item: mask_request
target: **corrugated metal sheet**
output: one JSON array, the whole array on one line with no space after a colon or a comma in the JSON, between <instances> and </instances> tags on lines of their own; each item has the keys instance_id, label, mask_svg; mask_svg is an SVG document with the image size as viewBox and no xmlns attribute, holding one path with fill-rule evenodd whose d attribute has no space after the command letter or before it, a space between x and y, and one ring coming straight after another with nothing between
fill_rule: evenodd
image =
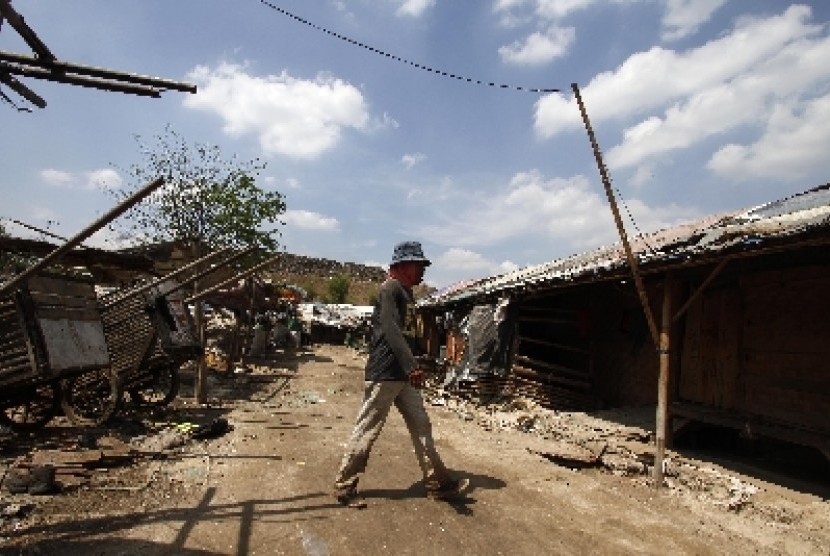
<instances>
[{"instance_id":1,"label":"corrugated metal sheet","mask_svg":"<svg viewBox=\"0 0 830 556\"><path fill-rule=\"evenodd\" d=\"M629 239L640 266L653 268L701 258L736 249L749 253L762 250L771 240L795 239L823 230L830 230L830 182L797 195L746 210L709 216L700 220ZM565 285L570 282L588 281L629 266L621 242L596 250L529 267L506 274L455 284L419 302L420 307L437 306L495 294L506 293L518 288L526 289L546 285Z\"/></svg>"}]
</instances>

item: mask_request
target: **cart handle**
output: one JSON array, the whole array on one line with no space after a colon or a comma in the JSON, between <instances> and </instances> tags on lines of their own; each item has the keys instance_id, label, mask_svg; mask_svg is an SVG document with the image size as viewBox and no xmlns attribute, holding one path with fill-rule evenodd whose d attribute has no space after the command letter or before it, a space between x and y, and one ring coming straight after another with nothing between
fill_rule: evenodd
<instances>
[{"instance_id":1,"label":"cart handle","mask_svg":"<svg viewBox=\"0 0 830 556\"><path fill-rule=\"evenodd\" d=\"M188 279L165 291L162 295L167 295L182 288L199 279L249 254L257 249L255 245L247 248L240 252L235 254L207 269L188 278Z\"/></svg>"},{"instance_id":2,"label":"cart handle","mask_svg":"<svg viewBox=\"0 0 830 556\"><path fill-rule=\"evenodd\" d=\"M283 254L279 254L275 256L221 283L200 292L184 300L185 303L192 303L234 282L253 274L257 271L270 265L277 261Z\"/></svg>"},{"instance_id":3,"label":"cart handle","mask_svg":"<svg viewBox=\"0 0 830 556\"><path fill-rule=\"evenodd\" d=\"M129 298L140 294L162 283L167 280L179 275L203 263L216 258L224 254L231 249L229 247L225 247L209 254L186 265L150 282L141 285L119 296L115 299L101 306L106 309Z\"/></svg>"},{"instance_id":4,"label":"cart handle","mask_svg":"<svg viewBox=\"0 0 830 556\"><path fill-rule=\"evenodd\" d=\"M64 244L53 251L41 260L0 286L0 297L15 288L20 284L40 270L56 260L67 252L79 245L89 237L138 203L163 184L165 179L159 177L134 193L99 219L73 237Z\"/></svg>"}]
</instances>

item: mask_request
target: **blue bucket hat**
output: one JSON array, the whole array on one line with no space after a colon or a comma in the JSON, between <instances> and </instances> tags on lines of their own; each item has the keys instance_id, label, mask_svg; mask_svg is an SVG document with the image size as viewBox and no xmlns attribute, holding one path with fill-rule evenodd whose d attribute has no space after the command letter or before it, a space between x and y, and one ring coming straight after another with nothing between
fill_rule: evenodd
<instances>
[{"instance_id":1,"label":"blue bucket hat","mask_svg":"<svg viewBox=\"0 0 830 556\"><path fill-rule=\"evenodd\" d=\"M424 256L420 242L412 241L405 241L395 246L393 255L390 267L403 262L420 262L427 266L428 266L432 263Z\"/></svg>"}]
</instances>

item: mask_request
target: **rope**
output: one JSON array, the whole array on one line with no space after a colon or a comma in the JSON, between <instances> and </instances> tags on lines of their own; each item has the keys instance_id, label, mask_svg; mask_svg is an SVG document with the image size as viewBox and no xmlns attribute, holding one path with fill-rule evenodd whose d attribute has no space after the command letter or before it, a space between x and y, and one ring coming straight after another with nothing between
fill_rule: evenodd
<instances>
[{"instance_id":1,"label":"rope","mask_svg":"<svg viewBox=\"0 0 830 556\"><path fill-rule=\"evenodd\" d=\"M417 63L363 43L316 24L295 14L277 6L266 0L259 0L262 4L281 14L309 27L355 46L362 48L378 55L442 77L446 77L473 84L523 92L540 93L560 92L558 88L537 88L525 87L507 84L498 84L494 82L487 82L463 76Z\"/></svg>"}]
</instances>

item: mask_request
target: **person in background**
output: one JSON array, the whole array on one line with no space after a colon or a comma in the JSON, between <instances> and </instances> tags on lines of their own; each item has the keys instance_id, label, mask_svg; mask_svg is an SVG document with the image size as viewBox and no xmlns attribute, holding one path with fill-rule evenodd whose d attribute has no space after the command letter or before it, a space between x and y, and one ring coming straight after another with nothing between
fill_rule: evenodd
<instances>
[{"instance_id":1,"label":"person in background","mask_svg":"<svg viewBox=\"0 0 830 556\"><path fill-rule=\"evenodd\" d=\"M366 469L372 445L377 439L393 405L399 410L408 429L424 479L427 495L432 498L445 499L458 494L463 486L462 482L452 477L437 452L433 440L431 423L425 409L420 389L425 381L425 371L420 368L412 347L414 340L404 335L407 308L414 302L412 288L422 282L425 269L432 263L424 256L420 242L408 241L395 246L387 280L381 286L372 316L372 333L365 373L363 402L335 480L335 497L343 506L361 508L367 506L357 489L360 477Z\"/></svg>"}]
</instances>

